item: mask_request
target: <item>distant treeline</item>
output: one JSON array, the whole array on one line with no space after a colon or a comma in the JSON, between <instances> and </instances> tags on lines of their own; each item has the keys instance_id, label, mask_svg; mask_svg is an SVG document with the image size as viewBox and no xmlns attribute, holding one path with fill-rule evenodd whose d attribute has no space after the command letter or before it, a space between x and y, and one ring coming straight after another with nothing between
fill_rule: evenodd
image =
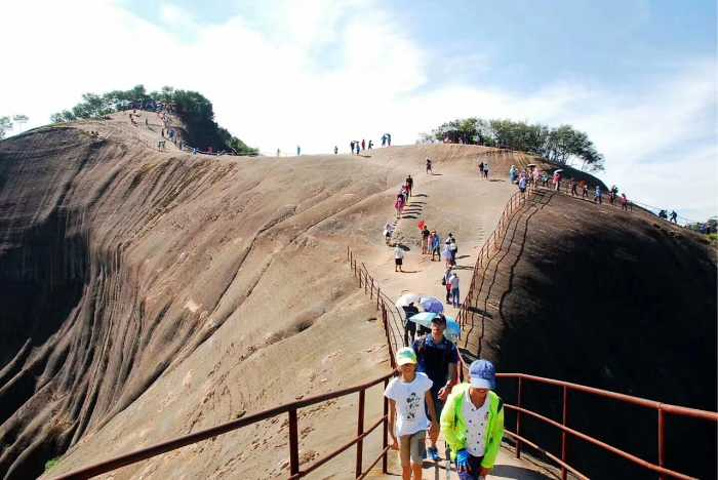
<instances>
[{"instance_id":1,"label":"distant treeline","mask_svg":"<svg viewBox=\"0 0 718 480\"><path fill-rule=\"evenodd\" d=\"M578 131L566 124L556 128L551 128L545 125L494 119L490 120L473 117L472 118L460 119L445 123L432 131L430 135L424 134L424 139L435 139L441 142L446 141L454 143L474 144L525 151L539 155L556 164L566 165L574 159L578 159L591 170L604 170L604 158L596 149L586 133Z\"/></svg>"},{"instance_id":2,"label":"distant treeline","mask_svg":"<svg viewBox=\"0 0 718 480\"><path fill-rule=\"evenodd\" d=\"M116 90L100 95L89 93L83 95L83 100L72 108L52 115L50 120L55 123L91 118L100 118L119 111L132 108L146 108L151 104L153 111L159 104L180 117L187 128L187 143L202 150L212 147L213 151L233 151L241 155L256 155L258 150L250 147L215 122L212 103L199 92L179 90L166 86L160 90L147 93L143 85L139 85L129 90Z\"/></svg>"}]
</instances>

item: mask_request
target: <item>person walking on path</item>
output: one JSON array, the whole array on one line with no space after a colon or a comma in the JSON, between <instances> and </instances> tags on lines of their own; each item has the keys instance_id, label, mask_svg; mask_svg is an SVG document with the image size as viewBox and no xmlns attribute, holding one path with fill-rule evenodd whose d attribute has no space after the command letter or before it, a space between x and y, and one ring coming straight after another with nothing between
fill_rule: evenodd
<instances>
[{"instance_id":1,"label":"person walking on path","mask_svg":"<svg viewBox=\"0 0 718 480\"><path fill-rule=\"evenodd\" d=\"M495 367L487 360L480 359L471 363L469 370L470 382L457 385L449 396L442 412L440 425L450 451L451 458L455 462L459 480L477 480L487 477L493 468L498 455L504 431L504 414L503 401L495 392Z\"/></svg>"},{"instance_id":2,"label":"person walking on path","mask_svg":"<svg viewBox=\"0 0 718 480\"><path fill-rule=\"evenodd\" d=\"M484 164L482 160L478 165L478 173L480 178L483 178L483 172Z\"/></svg>"},{"instance_id":3,"label":"person walking on path","mask_svg":"<svg viewBox=\"0 0 718 480\"><path fill-rule=\"evenodd\" d=\"M570 181L570 188L571 196L578 196L577 185L577 184L576 180L572 178Z\"/></svg>"},{"instance_id":4,"label":"person walking on path","mask_svg":"<svg viewBox=\"0 0 718 480\"><path fill-rule=\"evenodd\" d=\"M398 220L401 216L402 211L405 203L403 193L402 195L401 193L397 195L397 198L394 205L396 212L396 217Z\"/></svg>"},{"instance_id":5,"label":"person walking on path","mask_svg":"<svg viewBox=\"0 0 718 480\"><path fill-rule=\"evenodd\" d=\"M381 146L384 147L385 147L386 143L386 134L383 134L381 138L381 143L382 141Z\"/></svg>"},{"instance_id":6,"label":"person walking on path","mask_svg":"<svg viewBox=\"0 0 718 480\"><path fill-rule=\"evenodd\" d=\"M670 222L677 224L677 217L678 215L676 211L674 210L672 210L670 216Z\"/></svg>"},{"instance_id":7,"label":"person walking on path","mask_svg":"<svg viewBox=\"0 0 718 480\"><path fill-rule=\"evenodd\" d=\"M432 382L431 393L437 414L440 418L443 406L452 388L457 382L457 367L459 360L457 347L443 335L446 328L446 317L442 314L438 314L431 322L431 333L415 340L412 346L418 358L418 371L426 374ZM436 444L439 434L438 429L434 435L429 435L430 445L428 453L433 462L440 462L440 458Z\"/></svg>"},{"instance_id":8,"label":"person walking on path","mask_svg":"<svg viewBox=\"0 0 718 480\"><path fill-rule=\"evenodd\" d=\"M555 172L553 175L554 190L558 192L560 189L562 177L560 172Z\"/></svg>"},{"instance_id":9,"label":"person walking on path","mask_svg":"<svg viewBox=\"0 0 718 480\"><path fill-rule=\"evenodd\" d=\"M596 185L595 189L594 202L598 204L602 204L602 193L600 185Z\"/></svg>"},{"instance_id":10,"label":"person walking on path","mask_svg":"<svg viewBox=\"0 0 718 480\"><path fill-rule=\"evenodd\" d=\"M488 161L485 161L483 165L483 173L484 179L487 179L488 181L489 175L489 165Z\"/></svg>"},{"instance_id":11,"label":"person walking on path","mask_svg":"<svg viewBox=\"0 0 718 480\"><path fill-rule=\"evenodd\" d=\"M429 238L431 234L431 233L426 225L424 225L424 227L421 233L422 237L422 254L428 254L429 252L428 248L429 242Z\"/></svg>"},{"instance_id":12,"label":"person walking on path","mask_svg":"<svg viewBox=\"0 0 718 480\"><path fill-rule=\"evenodd\" d=\"M420 312L414 304L414 302L410 302L408 306L401 307L404 311L405 315L404 334L404 345L409 345L415 341L417 324L409 319Z\"/></svg>"},{"instance_id":13,"label":"person walking on path","mask_svg":"<svg viewBox=\"0 0 718 480\"><path fill-rule=\"evenodd\" d=\"M361 144L361 150L364 151L365 149L365 139L362 139Z\"/></svg>"},{"instance_id":14,"label":"person walking on path","mask_svg":"<svg viewBox=\"0 0 718 480\"><path fill-rule=\"evenodd\" d=\"M334 149L334 153L335 155L338 154L338 146L335 145Z\"/></svg>"},{"instance_id":15,"label":"person walking on path","mask_svg":"<svg viewBox=\"0 0 718 480\"><path fill-rule=\"evenodd\" d=\"M297 156L300 156L301 154L301 148L298 144L297 149Z\"/></svg>"},{"instance_id":16,"label":"person walking on path","mask_svg":"<svg viewBox=\"0 0 718 480\"><path fill-rule=\"evenodd\" d=\"M441 282L445 289L445 299L446 303L451 303L451 283L450 278L453 273L452 267L448 266L446 269Z\"/></svg>"},{"instance_id":17,"label":"person walking on path","mask_svg":"<svg viewBox=\"0 0 718 480\"><path fill-rule=\"evenodd\" d=\"M355 143L355 147L356 155L359 155L360 153L360 145L358 141L356 142Z\"/></svg>"},{"instance_id":18,"label":"person walking on path","mask_svg":"<svg viewBox=\"0 0 718 480\"><path fill-rule=\"evenodd\" d=\"M354 154L354 147L355 143L356 142L352 141L350 143L350 152L353 156Z\"/></svg>"},{"instance_id":19,"label":"person walking on path","mask_svg":"<svg viewBox=\"0 0 718 480\"><path fill-rule=\"evenodd\" d=\"M526 191L527 185L527 181L525 176L521 176L518 182L518 187L521 193L524 194Z\"/></svg>"},{"instance_id":20,"label":"person walking on path","mask_svg":"<svg viewBox=\"0 0 718 480\"><path fill-rule=\"evenodd\" d=\"M450 294L451 302L454 308L459 308L460 304L460 300L459 299L460 295L459 288L459 276L453 270L449 279L450 289L451 287Z\"/></svg>"},{"instance_id":21,"label":"person walking on path","mask_svg":"<svg viewBox=\"0 0 718 480\"><path fill-rule=\"evenodd\" d=\"M627 211L629 210L630 201L627 198L627 197L625 193L623 193L621 197L621 204L622 210ZM631 207L631 212L632 210L632 205Z\"/></svg>"},{"instance_id":22,"label":"person walking on path","mask_svg":"<svg viewBox=\"0 0 718 480\"><path fill-rule=\"evenodd\" d=\"M413 188L414 181L410 174L408 175L405 181L405 183L407 187L409 196L411 196L411 195Z\"/></svg>"},{"instance_id":23,"label":"person walking on path","mask_svg":"<svg viewBox=\"0 0 718 480\"><path fill-rule=\"evenodd\" d=\"M432 163L432 162L430 158L427 158L426 161L426 174L432 174L433 176Z\"/></svg>"},{"instance_id":24,"label":"person walking on path","mask_svg":"<svg viewBox=\"0 0 718 480\"><path fill-rule=\"evenodd\" d=\"M396 354L396 361L399 371L399 376L392 379L384 392L384 396L389 399L389 433L392 441L391 448L399 451L399 456L401 460L401 480L410 480L413 474L414 480L421 480L423 459L426 452L426 430L429 429L429 437L439 435L439 423L437 419L436 409L431 394L432 381L425 373L417 372L417 361L416 354L409 346L399 350ZM426 415L427 410L431 419L431 423Z\"/></svg>"},{"instance_id":25,"label":"person walking on path","mask_svg":"<svg viewBox=\"0 0 718 480\"><path fill-rule=\"evenodd\" d=\"M458 246L454 237L452 233L449 233L446 241L448 245L451 261L451 265L454 266L456 265L456 256L458 252Z\"/></svg>"},{"instance_id":26,"label":"person walking on path","mask_svg":"<svg viewBox=\"0 0 718 480\"><path fill-rule=\"evenodd\" d=\"M440 249L441 245L441 239L437 231L433 231L433 236L431 248L431 261L435 261L435 256L438 257L437 262L441 257Z\"/></svg>"},{"instance_id":27,"label":"person walking on path","mask_svg":"<svg viewBox=\"0 0 718 480\"><path fill-rule=\"evenodd\" d=\"M404 256L405 258L405 253L401 245L402 244L397 243L394 250L395 266L395 272L399 272L403 273L402 267Z\"/></svg>"},{"instance_id":28,"label":"person walking on path","mask_svg":"<svg viewBox=\"0 0 718 480\"><path fill-rule=\"evenodd\" d=\"M417 372L418 359L416 353L409 347L400 349L397 353L397 362L400 375L389 382L384 394L389 400L389 431L392 441L391 449L399 450L402 470L402 480L417 480L422 480L422 465L425 452L425 441L427 430L430 438L438 435L439 426L436 408L431 393L433 382L424 372ZM431 421L427 416L427 410Z\"/></svg>"},{"instance_id":29,"label":"person walking on path","mask_svg":"<svg viewBox=\"0 0 718 480\"><path fill-rule=\"evenodd\" d=\"M371 150L373 149L373 140L369 140L368 145L368 149Z\"/></svg>"},{"instance_id":30,"label":"person walking on path","mask_svg":"<svg viewBox=\"0 0 718 480\"><path fill-rule=\"evenodd\" d=\"M589 197L589 195L588 190L589 192L588 184L585 180L581 180L580 185L581 185L582 193L581 197L584 198L588 199Z\"/></svg>"},{"instance_id":31,"label":"person walking on path","mask_svg":"<svg viewBox=\"0 0 718 480\"><path fill-rule=\"evenodd\" d=\"M390 241L394 231L394 224L391 222L387 222L383 231L384 236L387 244L388 245Z\"/></svg>"}]
</instances>

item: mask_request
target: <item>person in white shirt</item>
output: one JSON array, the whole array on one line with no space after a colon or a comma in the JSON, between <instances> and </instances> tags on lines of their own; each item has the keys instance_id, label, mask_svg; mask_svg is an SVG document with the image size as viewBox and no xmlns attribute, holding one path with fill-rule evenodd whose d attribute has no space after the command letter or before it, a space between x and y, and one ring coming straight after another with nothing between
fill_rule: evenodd
<instances>
[{"instance_id":1,"label":"person in white shirt","mask_svg":"<svg viewBox=\"0 0 718 480\"><path fill-rule=\"evenodd\" d=\"M402 244L396 244L394 251L395 265L395 272L403 272L402 268L403 260L405 253L401 245Z\"/></svg>"},{"instance_id":2,"label":"person in white shirt","mask_svg":"<svg viewBox=\"0 0 718 480\"><path fill-rule=\"evenodd\" d=\"M402 480L410 480L413 474L414 480L422 480L422 462L425 455L425 442L427 427L431 436L437 433L439 427L431 391L432 382L426 374L417 372L417 355L411 347L404 347L397 352L396 358L400 376L394 378L388 385L384 393L389 400L389 430L392 441L392 448L400 451L402 471ZM427 417L427 406L430 417L434 419L431 423Z\"/></svg>"},{"instance_id":3,"label":"person in white shirt","mask_svg":"<svg viewBox=\"0 0 718 480\"><path fill-rule=\"evenodd\" d=\"M451 288L450 292L451 300L452 305L456 308L459 308L460 304L459 295L460 297L459 290L459 278L456 272L452 272L451 276L449 277L449 281Z\"/></svg>"}]
</instances>

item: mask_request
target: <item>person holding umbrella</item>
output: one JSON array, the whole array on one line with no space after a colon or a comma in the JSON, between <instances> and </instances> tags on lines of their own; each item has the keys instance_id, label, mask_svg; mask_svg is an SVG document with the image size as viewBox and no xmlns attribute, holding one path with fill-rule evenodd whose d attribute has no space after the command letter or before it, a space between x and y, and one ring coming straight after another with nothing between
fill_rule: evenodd
<instances>
[{"instance_id":1,"label":"person holding umbrella","mask_svg":"<svg viewBox=\"0 0 718 480\"><path fill-rule=\"evenodd\" d=\"M457 382L457 365L459 360L457 347L443 335L448 322L443 314L438 314L431 320L431 333L415 340L412 346L418 358L418 371L426 374L432 381L431 393L433 398L437 414L440 416L444 404L452 388ZM437 447L438 432L429 436L430 444L428 451L430 457L435 463L441 461Z\"/></svg>"},{"instance_id":2,"label":"person holding umbrella","mask_svg":"<svg viewBox=\"0 0 718 480\"><path fill-rule=\"evenodd\" d=\"M447 400L441 416L440 424L451 453L451 457L456 463L457 472L460 480L477 480L489 475L494 466L499 451L504 430L504 412L502 399L495 393L495 367L487 360L479 359L470 364L470 383L464 383L456 386Z\"/></svg>"},{"instance_id":3,"label":"person holding umbrella","mask_svg":"<svg viewBox=\"0 0 718 480\"><path fill-rule=\"evenodd\" d=\"M405 314L404 345L410 345L409 338L410 338L412 343L414 342L416 335L416 323L408 320L413 316L419 313L418 309L414 304L414 302L410 302L407 306L403 306L402 308Z\"/></svg>"}]
</instances>

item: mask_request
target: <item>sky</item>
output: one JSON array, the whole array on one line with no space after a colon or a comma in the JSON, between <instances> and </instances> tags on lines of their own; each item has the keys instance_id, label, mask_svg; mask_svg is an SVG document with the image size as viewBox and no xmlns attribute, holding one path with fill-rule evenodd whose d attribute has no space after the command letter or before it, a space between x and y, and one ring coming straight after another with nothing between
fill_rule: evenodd
<instances>
[{"instance_id":1,"label":"sky","mask_svg":"<svg viewBox=\"0 0 718 480\"><path fill-rule=\"evenodd\" d=\"M441 2L418 0L267 0L251 2L235 0L173 1L135 0L3 0L0 28L4 38L0 116L24 113L31 118L25 129L48 123L51 114L78 103L83 93L127 89L141 83L150 91L166 85L198 91L212 101L218 123L265 154L294 153L298 144L304 153L330 153L335 145L347 152L350 139L372 138L377 143L382 133L391 131L394 144L414 144L421 134L451 119L473 116L519 120L557 126L567 123L587 133L607 161L601 178L643 204L677 210L683 220L701 220L718 214L717 74L716 3L712 0L675 1L671 0L445 0Z\"/></svg>"}]
</instances>

